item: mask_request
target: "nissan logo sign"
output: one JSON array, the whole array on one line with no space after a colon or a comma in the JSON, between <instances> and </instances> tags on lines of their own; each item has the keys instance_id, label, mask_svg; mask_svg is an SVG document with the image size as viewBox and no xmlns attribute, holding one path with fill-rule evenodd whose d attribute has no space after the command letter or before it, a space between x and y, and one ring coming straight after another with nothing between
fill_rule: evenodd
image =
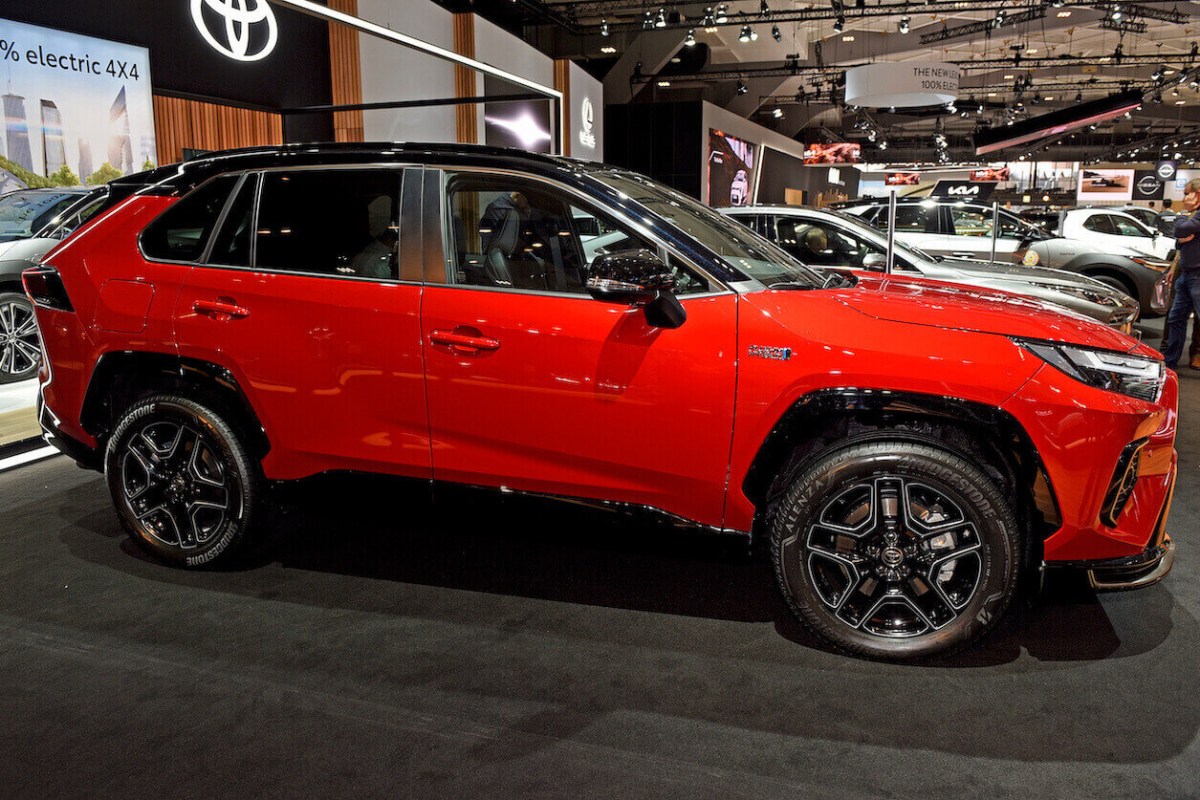
<instances>
[{"instance_id":1,"label":"nissan logo sign","mask_svg":"<svg viewBox=\"0 0 1200 800\"><path fill-rule=\"evenodd\" d=\"M1138 180L1137 187L1139 192L1146 195L1154 194L1160 189L1160 181L1155 176L1147 175Z\"/></svg>"},{"instance_id":2,"label":"nissan logo sign","mask_svg":"<svg viewBox=\"0 0 1200 800\"><path fill-rule=\"evenodd\" d=\"M1176 172L1176 163L1173 161L1161 161L1156 168L1156 173L1159 179L1165 182L1174 179Z\"/></svg>"},{"instance_id":3,"label":"nissan logo sign","mask_svg":"<svg viewBox=\"0 0 1200 800\"><path fill-rule=\"evenodd\" d=\"M193 21L204 40L215 50L231 59L247 62L259 61L268 56L275 48L278 37L277 21L267 0L192 0L191 8ZM218 18L215 25L209 25L213 14ZM252 41L258 46L251 51ZM212 13L206 17L205 7Z\"/></svg>"}]
</instances>

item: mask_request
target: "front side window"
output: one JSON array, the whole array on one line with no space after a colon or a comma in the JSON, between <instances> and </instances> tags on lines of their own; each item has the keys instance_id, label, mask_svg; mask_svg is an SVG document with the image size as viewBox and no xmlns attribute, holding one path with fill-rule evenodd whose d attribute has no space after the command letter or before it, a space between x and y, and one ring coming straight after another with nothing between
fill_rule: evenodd
<instances>
[{"instance_id":1,"label":"front side window","mask_svg":"<svg viewBox=\"0 0 1200 800\"><path fill-rule=\"evenodd\" d=\"M658 252L657 246L640 234L599 211L591 209L555 186L514 176L459 173L451 176L448 183L449 228L452 239L451 282L456 284L531 291L584 294L591 265L601 256L618 251L644 249ZM667 262L676 275L676 295L708 291L708 282L669 257Z\"/></svg>"},{"instance_id":2,"label":"front side window","mask_svg":"<svg viewBox=\"0 0 1200 800\"><path fill-rule=\"evenodd\" d=\"M398 263L400 170L379 169L338 169L268 173L263 176L256 229L255 269L382 280L398 278ZM229 242L234 254L242 247L236 236ZM236 225L235 213L230 213L230 222ZM239 212L243 217L249 212L243 207Z\"/></svg>"},{"instance_id":3,"label":"front side window","mask_svg":"<svg viewBox=\"0 0 1200 800\"><path fill-rule=\"evenodd\" d=\"M1153 234L1133 220L1114 215L1108 215L1114 229L1118 235L1140 237L1151 237Z\"/></svg>"},{"instance_id":4,"label":"front side window","mask_svg":"<svg viewBox=\"0 0 1200 800\"><path fill-rule=\"evenodd\" d=\"M1107 234L1115 234L1116 232L1111 224L1109 215L1101 214L1097 214L1089 217L1084 221L1083 226L1086 230Z\"/></svg>"},{"instance_id":5,"label":"front side window","mask_svg":"<svg viewBox=\"0 0 1200 800\"><path fill-rule=\"evenodd\" d=\"M148 258L167 261L192 262L200 258L232 190L239 180L239 176L228 175L218 177L202 185L175 203L146 227L141 236L142 250Z\"/></svg>"},{"instance_id":6,"label":"front side window","mask_svg":"<svg viewBox=\"0 0 1200 800\"><path fill-rule=\"evenodd\" d=\"M822 221L782 217L776 221L777 243L787 251L805 263L812 265L863 268L865 257L871 252L880 253L879 249L845 233L837 227Z\"/></svg>"},{"instance_id":7,"label":"front side window","mask_svg":"<svg viewBox=\"0 0 1200 800\"><path fill-rule=\"evenodd\" d=\"M951 207L950 213L955 236L991 237L993 229L991 215L966 208Z\"/></svg>"}]
</instances>

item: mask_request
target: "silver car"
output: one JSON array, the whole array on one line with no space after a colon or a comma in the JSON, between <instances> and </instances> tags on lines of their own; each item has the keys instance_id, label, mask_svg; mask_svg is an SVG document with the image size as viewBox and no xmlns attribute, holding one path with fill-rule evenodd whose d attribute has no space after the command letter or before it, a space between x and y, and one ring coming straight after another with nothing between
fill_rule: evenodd
<instances>
[{"instance_id":1,"label":"silver car","mask_svg":"<svg viewBox=\"0 0 1200 800\"><path fill-rule=\"evenodd\" d=\"M1090 317L1108 325L1128 331L1139 313L1138 302L1125 293L1098 281L1072 272L1004 263L963 260L941 260L896 241L894 268L896 273L1027 295ZM883 270L886 262L886 236L858 218L841 212L801 207L733 207L721 211L775 242L803 262L812 266Z\"/></svg>"}]
</instances>

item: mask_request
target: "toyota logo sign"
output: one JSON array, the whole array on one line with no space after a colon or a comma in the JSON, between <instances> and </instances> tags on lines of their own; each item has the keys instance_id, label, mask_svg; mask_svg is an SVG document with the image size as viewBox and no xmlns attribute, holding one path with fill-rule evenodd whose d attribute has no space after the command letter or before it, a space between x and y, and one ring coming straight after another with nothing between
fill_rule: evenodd
<instances>
[{"instance_id":1,"label":"toyota logo sign","mask_svg":"<svg viewBox=\"0 0 1200 800\"><path fill-rule=\"evenodd\" d=\"M277 21L267 0L192 0L191 10L194 23L204 39L212 48L231 59L248 62L257 61L267 57L275 48L278 36ZM217 18L214 32L210 26L214 14ZM212 13L206 16L205 7ZM257 46L251 51L252 42Z\"/></svg>"}]
</instances>

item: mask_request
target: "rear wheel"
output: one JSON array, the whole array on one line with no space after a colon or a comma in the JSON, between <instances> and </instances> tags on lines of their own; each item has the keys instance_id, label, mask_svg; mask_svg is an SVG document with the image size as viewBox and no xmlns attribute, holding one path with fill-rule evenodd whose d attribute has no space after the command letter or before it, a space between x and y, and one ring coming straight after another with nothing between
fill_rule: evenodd
<instances>
[{"instance_id":1,"label":"rear wheel","mask_svg":"<svg viewBox=\"0 0 1200 800\"><path fill-rule=\"evenodd\" d=\"M19 382L36 376L41 359L41 349L32 303L22 294L7 292L0 294L0 384Z\"/></svg>"},{"instance_id":2,"label":"rear wheel","mask_svg":"<svg viewBox=\"0 0 1200 800\"><path fill-rule=\"evenodd\" d=\"M259 504L261 480L258 465L252 460L234 427L215 410L178 396L161 395L138 402L123 415L107 445L105 468L107 481L120 521L139 545L163 561L193 567L228 561L246 538Z\"/></svg>"},{"instance_id":3,"label":"rear wheel","mask_svg":"<svg viewBox=\"0 0 1200 800\"><path fill-rule=\"evenodd\" d=\"M897 660L945 654L975 641L996 623L1016 593L1020 556L1017 522L1009 504L985 473L955 454L927 445L903 441L870 441L825 454L793 482L773 519L772 548L778 581L795 614L816 633L839 648L870 657Z\"/></svg>"}]
</instances>

